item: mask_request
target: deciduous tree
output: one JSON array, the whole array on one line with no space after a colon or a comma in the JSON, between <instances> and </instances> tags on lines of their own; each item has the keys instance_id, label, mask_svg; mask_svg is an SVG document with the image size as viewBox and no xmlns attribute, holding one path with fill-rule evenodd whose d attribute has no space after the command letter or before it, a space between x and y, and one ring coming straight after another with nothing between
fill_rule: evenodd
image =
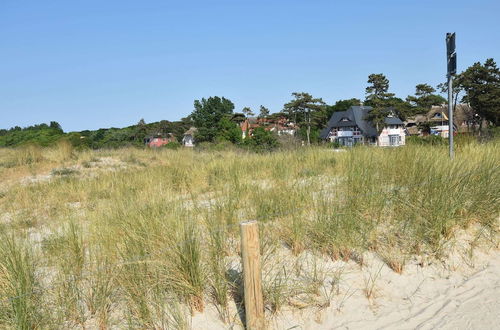
<instances>
[{"instance_id":1,"label":"deciduous tree","mask_svg":"<svg viewBox=\"0 0 500 330\"><path fill-rule=\"evenodd\" d=\"M201 142L206 141L210 142L214 141L220 128L222 119L228 116L231 117L234 109L234 104L229 100L223 97L214 96L207 99L197 100L194 101L194 109L191 115L194 124L198 129L196 136L196 141Z\"/></svg>"}]
</instances>

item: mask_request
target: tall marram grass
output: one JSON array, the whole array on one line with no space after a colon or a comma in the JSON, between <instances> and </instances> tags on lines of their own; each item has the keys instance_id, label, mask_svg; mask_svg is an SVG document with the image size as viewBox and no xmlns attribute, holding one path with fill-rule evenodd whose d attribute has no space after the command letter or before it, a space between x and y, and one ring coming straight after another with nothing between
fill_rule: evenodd
<instances>
[{"instance_id":1,"label":"tall marram grass","mask_svg":"<svg viewBox=\"0 0 500 330\"><path fill-rule=\"evenodd\" d=\"M59 151L41 150L32 166L39 171L51 169L46 164L70 166L85 162L92 175L55 176L49 181L26 185L14 184L0 198L1 229L0 252L0 327L38 328L95 327L166 328L189 328L190 315L203 311L208 304L214 304L224 322L233 322L235 313L231 306L241 307L241 275L238 224L241 220L256 219L260 222L265 296L267 309L274 313L287 304L294 306L328 306L320 292L330 299L339 283L331 284L327 278L340 278L339 272L320 271L322 259L353 261L363 265L364 252L372 251L397 273L404 273L406 261L413 255L424 254L437 259L446 257L445 243L452 239L457 230L466 229L473 224L484 228L496 239L499 227L500 197L500 143L475 144L470 142L459 147L454 161L448 160L446 146L410 146L392 149L361 147L337 153L324 148L309 148L265 154L230 151L197 152L192 150L148 150L126 149L112 151L78 152L59 145ZM9 165L10 174L23 167L24 162ZM15 160L16 149L0 155Z\"/></svg>"},{"instance_id":2,"label":"tall marram grass","mask_svg":"<svg viewBox=\"0 0 500 330\"><path fill-rule=\"evenodd\" d=\"M42 314L40 306L41 299L40 286L39 280L36 273L35 259L33 250L26 241L21 238L16 238L11 235L0 233L0 325L20 329L28 329L39 328L42 324Z\"/></svg>"}]
</instances>

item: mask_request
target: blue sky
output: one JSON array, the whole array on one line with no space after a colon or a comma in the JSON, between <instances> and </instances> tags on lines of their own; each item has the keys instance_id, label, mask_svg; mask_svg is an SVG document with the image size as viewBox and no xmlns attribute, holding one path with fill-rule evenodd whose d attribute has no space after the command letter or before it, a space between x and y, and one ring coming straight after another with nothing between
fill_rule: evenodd
<instances>
[{"instance_id":1,"label":"blue sky","mask_svg":"<svg viewBox=\"0 0 500 330\"><path fill-rule=\"evenodd\" d=\"M256 111L261 103L278 112L294 91L306 91L329 102L354 97L363 98L367 77L370 73L383 73L390 79L390 90L403 98L413 93L415 84L426 82L434 86L445 79L445 32L457 32L458 71L476 62L491 57L500 62L500 0L457 1L314 1L231 0L209 1L127 1L123 0L51 1L0 0L0 129L56 120L66 131L128 126L143 118L148 122L163 120L176 120L192 112L194 100L215 95L227 97L234 102L237 110L249 105Z\"/></svg>"}]
</instances>

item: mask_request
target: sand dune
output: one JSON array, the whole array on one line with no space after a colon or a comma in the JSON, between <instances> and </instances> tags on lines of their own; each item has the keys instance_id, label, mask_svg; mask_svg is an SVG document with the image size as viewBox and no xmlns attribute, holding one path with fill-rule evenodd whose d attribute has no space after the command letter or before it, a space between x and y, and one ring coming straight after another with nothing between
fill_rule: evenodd
<instances>
[{"instance_id":1,"label":"sand dune","mask_svg":"<svg viewBox=\"0 0 500 330\"><path fill-rule=\"evenodd\" d=\"M306 309L301 311L295 310L284 311L269 320L269 329L426 329L500 329L500 253L497 249L484 253L475 253L473 264L460 257L445 264L434 262L422 267L416 259L409 264L402 275L396 274L371 253L367 255L368 266L362 269L356 264L349 262L346 266L346 271L340 293L334 297L330 307L322 310ZM237 329L242 328L241 324L223 325L215 316L208 311L193 318L192 328L197 329ZM367 299L363 291L367 274L379 270L380 275L376 283L375 295L373 299Z\"/></svg>"},{"instance_id":2,"label":"sand dune","mask_svg":"<svg viewBox=\"0 0 500 330\"><path fill-rule=\"evenodd\" d=\"M394 301L389 311L378 313L372 317L357 321L351 320L341 323L331 324L332 328L357 329L361 328L372 329L437 329L498 329L500 322L500 262L498 258L484 269L477 272L470 277L459 280L449 279L448 283L439 281L428 284L422 291L427 291L426 294L421 294L410 304Z\"/></svg>"},{"instance_id":3,"label":"sand dune","mask_svg":"<svg viewBox=\"0 0 500 330\"><path fill-rule=\"evenodd\" d=\"M342 308L333 305L329 310L322 312L323 316L317 321L292 319L290 314L287 319L276 319L273 327L284 329L294 327L298 329L500 329L500 254L496 252L492 254L475 258L477 266L472 268L461 265L459 269L447 271L440 269L441 265L431 266L418 269L416 265L405 274L398 275L385 268L381 274L378 295L370 303L359 291L347 300Z\"/></svg>"}]
</instances>

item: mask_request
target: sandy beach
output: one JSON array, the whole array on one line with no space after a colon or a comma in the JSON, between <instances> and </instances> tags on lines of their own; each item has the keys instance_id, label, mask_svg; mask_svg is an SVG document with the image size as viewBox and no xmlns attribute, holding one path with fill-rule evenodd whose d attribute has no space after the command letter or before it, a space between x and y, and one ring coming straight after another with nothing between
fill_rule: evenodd
<instances>
[{"instance_id":1,"label":"sandy beach","mask_svg":"<svg viewBox=\"0 0 500 330\"><path fill-rule=\"evenodd\" d=\"M473 258L469 260L458 254L452 256L444 263L433 261L422 267L421 260L413 260L401 275L394 272L375 255L367 253L365 257L367 265L362 268L353 262L346 263L343 280L338 294L333 299L329 307L322 309L287 310L269 318L269 329L291 329L497 329L500 322L500 254L497 248L488 251L474 252ZM193 329L233 329L241 328L240 320L236 319L234 323L226 325L218 321L213 311L208 310L204 314L194 316L192 325ZM366 280L370 274L378 274L375 282L373 298L367 299L364 291Z\"/></svg>"}]
</instances>

